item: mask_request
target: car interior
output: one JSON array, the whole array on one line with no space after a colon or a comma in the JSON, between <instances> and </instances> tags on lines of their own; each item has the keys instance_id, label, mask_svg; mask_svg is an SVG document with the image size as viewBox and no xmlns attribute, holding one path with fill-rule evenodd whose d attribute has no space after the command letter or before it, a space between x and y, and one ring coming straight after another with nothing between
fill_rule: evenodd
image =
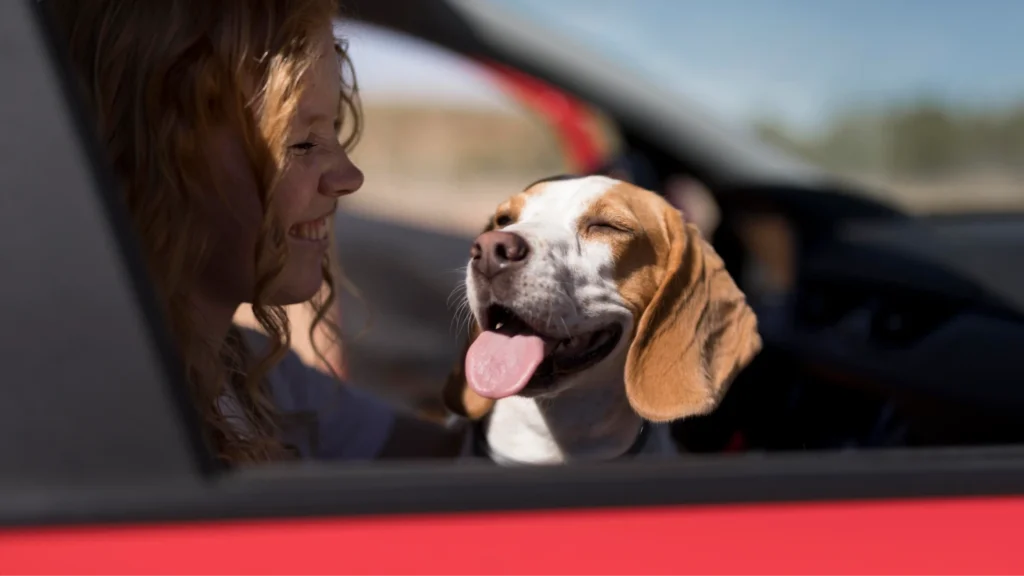
<instances>
[{"instance_id":1,"label":"car interior","mask_svg":"<svg viewBox=\"0 0 1024 576\"><path fill-rule=\"evenodd\" d=\"M531 26L468 2L396 3L357 5L353 11L368 22L442 47L486 65L497 60L601 109L615 127L620 141L613 155L586 171L623 174L643 187L665 194L671 178L685 174L706 185L721 213L712 242L757 312L766 350L737 379L722 405L710 415L675 423L675 440L687 451L794 450L1007 444L1024 441L1024 425L1016 416L1024 398L1017 385L1024 371L1015 360L1016 343L1023 342L1024 276L1014 271L1012 256L1024 241L1020 214L913 217L852 187L857 184L788 167L737 135L711 131L682 105L667 105L660 88L588 65L564 47L538 41ZM440 382L454 360L458 342L450 336L451 314L442 303L450 295L452 279L431 280L424 267L458 268L472 237L434 234L354 218L342 226L339 252L356 284L374 286L372 301L384 317L367 341L352 343L350 357L357 380L386 381L393 366L406 364ZM394 350L409 322L417 323L416 339L427 334L440 348L427 352ZM423 246L423 253L380 261L398 246ZM359 310L361 302L344 300L344 309ZM364 320L353 313L350 327ZM415 298L401 291L417 290Z\"/></svg>"},{"instance_id":2,"label":"car interior","mask_svg":"<svg viewBox=\"0 0 1024 576\"><path fill-rule=\"evenodd\" d=\"M721 213L712 242L757 313L765 350L738 378L716 412L673 424L673 436L683 452L677 461L612 463L515 470L431 462L283 467L225 473L207 452L181 386L178 367L121 206L35 1L0 3L0 75L14 79L0 97L0 189L0 260L6 281L0 284L7 319L0 326L7 383L0 413L5 433L0 441L0 521L5 524L341 513L347 514L755 501L835 497L1014 492L1021 478L1024 395L1024 371L1016 355L1024 338L1024 275L1013 258L1024 245L1023 217L1015 214L919 217L851 192L851 183L787 164L733 134L708 128L656 86L623 83L606 69L579 62L587 56L536 38L533 28L466 0L346 1L347 10L361 22L419 39L489 68L506 66L593 106L612 122L621 142L614 155L583 171L619 174L663 194L672 179L682 174L704 183ZM353 380L384 383L413 376L440 387L458 352L448 300L456 277L431 274L463 265L472 235L425 230L358 214L338 216L338 255L363 295L341 297L344 329L351 335L366 326L365 300L375 309L367 335L345 345Z\"/></svg>"}]
</instances>

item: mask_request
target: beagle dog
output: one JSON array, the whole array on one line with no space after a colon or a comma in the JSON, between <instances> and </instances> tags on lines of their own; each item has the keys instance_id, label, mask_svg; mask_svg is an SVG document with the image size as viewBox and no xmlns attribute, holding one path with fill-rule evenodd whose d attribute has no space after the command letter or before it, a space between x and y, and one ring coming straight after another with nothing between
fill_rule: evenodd
<instances>
[{"instance_id":1,"label":"beagle dog","mask_svg":"<svg viewBox=\"0 0 1024 576\"><path fill-rule=\"evenodd\" d=\"M685 223L681 214L659 195L627 183L602 176L560 177L539 181L500 205L486 229L474 242L465 279L466 299L474 321L462 360L448 378L443 397L449 411L473 422L465 452L488 457L499 464L556 464L580 460L607 460L633 454L677 453L664 423L714 410L734 377L761 349L756 317L720 259L695 226Z\"/></svg>"}]
</instances>

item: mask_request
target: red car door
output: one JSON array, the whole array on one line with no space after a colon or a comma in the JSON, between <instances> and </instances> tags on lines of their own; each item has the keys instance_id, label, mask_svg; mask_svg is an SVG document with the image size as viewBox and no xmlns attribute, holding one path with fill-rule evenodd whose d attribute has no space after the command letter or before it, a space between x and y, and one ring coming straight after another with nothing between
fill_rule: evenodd
<instances>
[{"instance_id":1,"label":"red car door","mask_svg":"<svg viewBox=\"0 0 1024 576\"><path fill-rule=\"evenodd\" d=\"M357 517L327 514L307 518L308 510L280 511L278 518L198 520L203 511L172 522L134 522L114 525L77 519L67 525L9 527L0 535L0 556L4 573L175 574L248 573L422 573L477 574L493 573L666 574L786 573L795 574L870 573L999 574L1020 572L1022 565L1013 530L1024 513L1024 499L1017 497L953 498L846 500L840 498L796 503L587 508L516 511L454 512L419 514L381 514ZM263 508L265 503L253 501L246 507L251 511Z\"/></svg>"}]
</instances>

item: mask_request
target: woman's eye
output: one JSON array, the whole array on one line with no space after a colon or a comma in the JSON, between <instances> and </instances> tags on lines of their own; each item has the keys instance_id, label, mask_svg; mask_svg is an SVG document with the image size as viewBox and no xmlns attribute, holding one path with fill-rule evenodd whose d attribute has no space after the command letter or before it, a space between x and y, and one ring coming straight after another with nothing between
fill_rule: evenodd
<instances>
[{"instance_id":1,"label":"woman's eye","mask_svg":"<svg viewBox=\"0 0 1024 576\"><path fill-rule=\"evenodd\" d=\"M297 154L303 154L307 153L317 146L314 142L307 141L292 145L288 148L293 152Z\"/></svg>"}]
</instances>

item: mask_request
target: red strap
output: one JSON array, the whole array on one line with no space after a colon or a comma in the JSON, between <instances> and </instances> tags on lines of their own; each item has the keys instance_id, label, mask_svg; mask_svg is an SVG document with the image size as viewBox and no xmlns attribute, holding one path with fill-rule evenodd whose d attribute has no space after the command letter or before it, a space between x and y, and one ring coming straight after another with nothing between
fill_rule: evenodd
<instances>
[{"instance_id":1,"label":"red strap","mask_svg":"<svg viewBox=\"0 0 1024 576\"><path fill-rule=\"evenodd\" d=\"M505 89L525 105L540 113L551 124L558 134L573 171L586 173L597 169L602 161L602 154L596 140L588 129L590 122L590 113L585 104L562 91L538 79L498 63L489 61L481 61L481 65L486 71L490 72Z\"/></svg>"}]
</instances>

